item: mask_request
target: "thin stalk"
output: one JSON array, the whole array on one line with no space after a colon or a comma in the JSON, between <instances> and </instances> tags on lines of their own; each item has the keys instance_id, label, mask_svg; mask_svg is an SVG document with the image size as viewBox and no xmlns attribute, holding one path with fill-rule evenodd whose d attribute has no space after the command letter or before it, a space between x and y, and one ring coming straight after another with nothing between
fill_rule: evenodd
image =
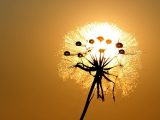
<instances>
[{"instance_id":1,"label":"thin stalk","mask_svg":"<svg viewBox=\"0 0 160 120\"><path fill-rule=\"evenodd\" d=\"M83 120L89 106L91 99L92 94L95 86L97 82L98 80L99 82L100 77L100 73L101 72L97 71L93 82L88 95L84 109L80 118L80 120Z\"/></svg>"}]
</instances>

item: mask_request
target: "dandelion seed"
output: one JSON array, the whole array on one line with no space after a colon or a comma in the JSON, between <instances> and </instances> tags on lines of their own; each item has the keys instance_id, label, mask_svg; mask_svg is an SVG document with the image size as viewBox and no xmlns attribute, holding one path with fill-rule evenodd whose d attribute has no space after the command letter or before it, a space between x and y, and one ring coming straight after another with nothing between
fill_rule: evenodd
<instances>
[{"instance_id":1,"label":"dandelion seed","mask_svg":"<svg viewBox=\"0 0 160 120\"><path fill-rule=\"evenodd\" d=\"M76 44L76 46L81 46L82 45L80 41L77 41Z\"/></svg>"},{"instance_id":2,"label":"dandelion seed","mask_svg":"<svg viewBox=\"0 0 160 120\"><path fill-rule=\"evenodd\" d=\"M92 39L90 39L89 42L90 44L94 44L94 40Z\"/></svg>"},{"instance_id":3,"label":"dandelion seed","mask_svg":"<svg viewBox=\"0 0 160 120\"><path fill-rule=\"evenodd\" d=\"M64 54L65 56L69 56L70 54L70 52L69 51L65 51Z\"/></svg>"},{"instance_id":4,"label":"dandelion seed","mask_svg":"<svg viewBox=\"0 0 160 120\"><path fill-rule=\"evenodd\" d=\"M119 54L125 54L125 51L122 49L120 49L119 52Z\"/></svg>"},{"instance_id":5,"label":"dandelion seed","mask_svg":"<svg viewBox=\"0 0 160 120\"><path fill-rule=\"evenodd\" d=\"M123 46L123 44L118 42L117 44L116 42L116 47L118 48L122 48Z\"/></svg>"},{"instance_id":6,"label":"dandelion seed","mask_svg":"<svg viewBox=\"0 0 160 120\"><path fill-rule=\"evenodd\" d=\"M112 42L112 40L111 39L107 39L106 42L107 44L111 44Z\"/></svg>"}]
</instances>

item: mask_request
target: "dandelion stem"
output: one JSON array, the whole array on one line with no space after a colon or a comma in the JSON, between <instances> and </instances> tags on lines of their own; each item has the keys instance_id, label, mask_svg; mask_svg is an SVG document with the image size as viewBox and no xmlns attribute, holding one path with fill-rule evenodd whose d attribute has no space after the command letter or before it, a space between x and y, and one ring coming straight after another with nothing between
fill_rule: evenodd
<instances>
[{"instance_id":1,"label":"dandelion stem","mask_svg":"<svg viewBox=\"0 0 160 120\"><path fill-rule=\"evenodd\" d=\"M91 96L93 92L95 86L97 82L100 78L101 73L97 70L95 77L89 92L86 102L84 109L80 118L80 120L83 120L88 108L91 101Z\"/></svg>"}]
</instances>

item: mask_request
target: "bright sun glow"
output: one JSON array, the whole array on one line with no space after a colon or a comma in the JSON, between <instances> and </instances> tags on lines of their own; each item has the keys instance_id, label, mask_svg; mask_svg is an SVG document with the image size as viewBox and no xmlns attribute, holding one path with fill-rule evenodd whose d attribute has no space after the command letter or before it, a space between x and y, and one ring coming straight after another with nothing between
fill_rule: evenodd
<instances>
[{"instance_id":1,"label":"bright sun glow","mask_svg":"<svg viewBox=\"0 0 160 120\"><path fill-rule=\"evenodd\" d=\"M106 66L108 67L112 67L117 65L121 65L118 67L116 67L108 72L115 75L119 77L116 79L112 76L106 76L111 79L115 82L116 86L116 90L121 90L124 95L128 94L130 92L135 88L136 84L136 80L138 76L137 71L140 63L139 62L140 54L137 44L138 46L136 39L130 34L121 30L120 28L113 24L105 23L101 23L95 22L78 28L74 31L68 33L65 37L65 41L64 46L62 50L63 53L61 53L62 57L62 60L59 66L60 74L64 79L70 78L75 80L79 83L81 83L85 87L89 87L93 80L94 73L95 72L91 73L93 76L92 76L88 73L78 68L74 68L73 65L75 65L79 62L81 62L85 65L92 67L92 64L87 60L92 61L92 57L99 59L100 57L104 57L106 59L112 59L112 61ZM104 91L108 92L112 88L112 84L103 81L103 83Z\"/></svg>"}]
</instances>

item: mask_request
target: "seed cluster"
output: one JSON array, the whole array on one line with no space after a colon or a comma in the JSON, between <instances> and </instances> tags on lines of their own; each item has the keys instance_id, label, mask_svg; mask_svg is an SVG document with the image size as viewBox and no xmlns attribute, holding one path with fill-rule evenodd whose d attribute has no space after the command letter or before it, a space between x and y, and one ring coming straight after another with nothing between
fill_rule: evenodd
<instances>
[{"instance_id":1,"label":"seed cluster","mask_svg":"<svg viewBox=\"0 0 160 120\"><path fill-rule=\"evenodd\" d=\"M118 53L121 54L125 54L125 50L123 49L121 48L123 48L123 44L121 42L117 42L115 45L115 46L118 50ZM97 39L100 43L101 42L105 40L106 43L107 45L112 44L112 40L110 39L106 39L106 41L103 36L98 36ZM91 45L95 44L95 41L97 40L91 39L88 40L89 44L91 44ZM72 55L69 51L65 51L64 54L65 56L69 56ZM82 46L82 45L81 41L78 41L74 44L77 46ZM79 57L83 57L84 56L83 53L77 53L76 55ZM102 49L99 49L99 52L103 52L106 50ZM88 52L90 52L89 50Z\"/></svg>"}]
</instances>

